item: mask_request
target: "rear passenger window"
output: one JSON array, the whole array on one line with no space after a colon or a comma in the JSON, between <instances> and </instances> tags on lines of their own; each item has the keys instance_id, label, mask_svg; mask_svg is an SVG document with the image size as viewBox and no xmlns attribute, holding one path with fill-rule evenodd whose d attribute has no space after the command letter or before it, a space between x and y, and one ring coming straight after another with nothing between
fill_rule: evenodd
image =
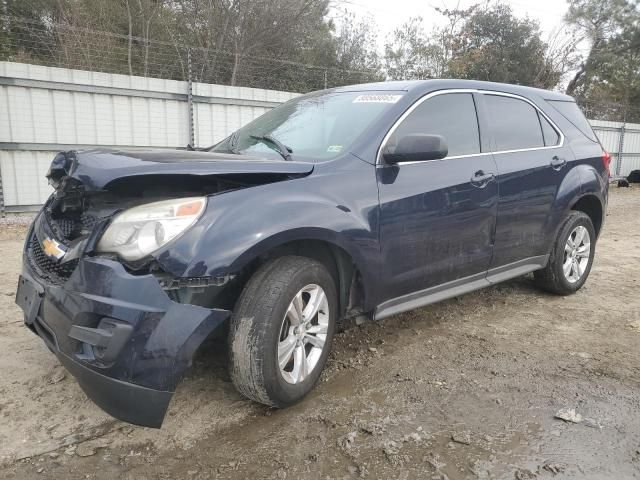
<instances>
[{"instance_id":1,"label":"rear passenger window","mask_svg":"<svg viewBox=\"0 0 640 480\"><path fill-rule=\"evenodd\" d=\"M491 95L484 95L496 144L496 151L501 151L543 147L545 144L537 110L530 104L522 100L510 97Z\"/></svg>"},{"instance_id":2,"label":"rear passenger window","mask_svg":"<svg viewBox=\"0 0 640 480\"><path fill-rule=\"evenodd\" d=\"M545 146L554 146L558 144L560 139L559 135L546 118L538 112L540 123L542 127L543 135Z\"/></svg>"},{"instance_id":3,"label":"rear passenger window","mask_svg":"<svg viewBox=\"0 0 640 480\"><path fill-rule=\"evenodd\" d=\"M419 133L441 135L446 139L449 151L448 156L453 156L480 153L480 136L474 100L471 94L464 93L441 94L430 98L415 108L398 127L387 142L388 147L396 145L399 139L406 135Z\"/></svg>"}]
</instances>

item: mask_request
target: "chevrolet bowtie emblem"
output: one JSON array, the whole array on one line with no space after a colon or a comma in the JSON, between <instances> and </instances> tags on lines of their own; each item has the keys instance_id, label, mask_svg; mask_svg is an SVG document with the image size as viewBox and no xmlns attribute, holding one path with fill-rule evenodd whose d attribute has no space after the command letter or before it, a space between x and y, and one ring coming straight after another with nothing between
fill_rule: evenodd
<instances>
[{"instance_id":1,"label":"chevrolet bowtie emblem","mask_svg":"<svg viewBox=\"0 0 640 480\"><path fill-rule=\"evenodd\" d=\"M60 249L60 244L56 241L47 237L42 242L42 247L45 254L50 257L53 257L59 260L64 256L66 252L61 247Z\"/></svg>"}]
</instances>

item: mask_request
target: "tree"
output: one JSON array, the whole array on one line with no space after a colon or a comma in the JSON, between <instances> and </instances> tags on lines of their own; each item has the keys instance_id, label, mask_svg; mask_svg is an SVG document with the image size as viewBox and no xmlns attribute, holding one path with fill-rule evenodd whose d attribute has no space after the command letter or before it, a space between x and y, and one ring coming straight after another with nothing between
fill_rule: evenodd
<instances>
[{"instance_id":1,"label":"tree","mask_svg":"<svg viewBox=\"0 0 640 480\"><path fill-rule=\"evenodd\" d=\"M341 75L342 78L334 79L333 84L361 83L385 79L381 73L381 61L376 49L377 37L373 27L374 23L370 17L357 21L354 15L345 11L342 19L333 36L333 51L335 55L334 67L328 75Z\"/></svg>"},{"instance_id":2,"label":"tree","mask_svg":"<svg viewBox=\"0 0 640 480\"><path fill-rule=\"evenodd\" d=\"M590 43L589 52L567 87L567 94L573 94L584 81L587 70L594 70L606 54L606 43L616 30L621 11L626 4L626 0L571 0L568 12L565 17L565 21L576 29L581 39Z\"/></svg>"},{"instance_id":3,"label":"tree","mask_svg":"<svg viewBox=\"0 0 640 480\"><path fill-rule=\"evenodd\" d=\"M333 21L327 18L329 0L274 0L173 0L169 7L177 14L165 25L175 49L179 50L185 45L193 46L192 57L197 78L207 82L301 91L324 88L326 78L334 85L346 82L344 71L365 68L376 68L375 42L367 44L373 32L367 25L347 20L337 30Z\"/></svg>"},{"instance_id":4,"label":"tree","mask_svg":"<svg viewBox=\"0 0 640 480\"><path fill-rule=\"evenodd\" d=\"M388 39L385 48L385 68L388 77L393 80L404 79L422 79L433 78L442 76L445 70L445 45L425 35L422 17L414 17L398 28L396 28Z\"/></svg>"},{"instance_id":5,"label":"tree","mask_svg":"<svg viewBox=\"0 0 640 480\"><path fill-rule=\"evenodd\" d=\"M582 101L590 104L590 108L594 113L609 117L610 104L620 104L630 112L626 120L640 120L640 52L640 5L637 0L572 0L566 19L567 23L575 28L580 38L589 43L589 49L567 88L567 93L580 97ZM625 115L625 111L619 111L616 119L622 120Z\"/></svg>"},{"instance_id":6,"label":"tree","mask_svg":"<svg viewBox=\"0 0 640 480\"><path fill-rule=\"evenodd\" d=\"M546 57L547 45L541 39L538 23L527 18L521 20L514 16L510 7L504 4L496 4L481 10L475 10L464 22L453 41L452 57L448 64L449 74L459 78L468 78L534 86L545 88L552 88L559 82L562 72Z\"/></svg>"},{"instance_id":7,"label":"tree","mask_svg":"<svg viewBox=\"0 0 640 480\"><path fill-rule=\"evenodd\" d=\"M24 62L34 61L40 56L39 52L46 50L49 43L52 39L50 35L42 35L38 34L46 28L45 23L51 16L54 6L52 0L44 0L38 3L19 0L2 0L3 21L1 38L2 46L0 50L3 59L7 59L11 61Z\"/></svg>"},{"instance_id":8,"label":"tree","mask_svg":"<svg viewBox=\"0 0 640 480\"><path fill-rule=\"evenodd\" d=\"M558 79L562 82L568 75L574 72L579 62L578 46L580 39L575 35L570 32L564 27L559 27L552 31L548 38L545 56L547 64L549 67L546 71L542 70L541 75L550 74L551 78L543 82L545 84L551 84L553 80Z\"/></svg>"},{"instance_id":9,"label":"tree","mask_svg":"<svg viewBox=\"0 0 640 480\"><path fill-rule=\"evenodd\" d=\"M451 9L433 7L436 12L445 17L446 23L443 27L436 30L435 37L442 46L443 52L443 63L448 64L454 56L454 49L457 43L460 33L468 18L481 7L478 3L464 9L458 7Z\"/></svg>"},{"instance_id":10,"label":"tree","mask_svg":"<svg viewBox=\"0 0 640 480\"><path fill-rule=\"evenodd\" d=\"M303 91L325 87L325 78L333 85L378 79L380 61L375 47L375 28L371 24L348 17L337 26L328 16L329 0L0 0L3 16L0 32L0 59L54 65L63 67L177 79L186 79L189 59L193 78L204 82Z\"/></svg>"}]
</instances>

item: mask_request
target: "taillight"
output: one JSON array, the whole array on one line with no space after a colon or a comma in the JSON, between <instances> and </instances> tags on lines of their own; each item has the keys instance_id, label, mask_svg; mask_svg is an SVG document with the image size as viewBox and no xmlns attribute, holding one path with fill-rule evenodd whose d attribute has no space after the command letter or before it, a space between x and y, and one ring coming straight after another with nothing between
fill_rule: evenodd
<instances>
[{"instance_id":1,"label":"taillight","mask_svg":"<svg viewBox=\"0 0 640 480\"><path fill-rule=\"evenodd\" d=\"M604 149L602 156L602 161L604 166L607 173L610 174L610 170L611 157L610 153L605 150Z\"/></svg>"}]
</instances>

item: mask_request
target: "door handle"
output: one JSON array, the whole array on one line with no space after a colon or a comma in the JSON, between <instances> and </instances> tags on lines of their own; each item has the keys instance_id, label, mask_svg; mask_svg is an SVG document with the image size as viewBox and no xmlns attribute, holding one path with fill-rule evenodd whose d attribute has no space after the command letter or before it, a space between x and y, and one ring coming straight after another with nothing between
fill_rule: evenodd
<instances>
[{"instance_id":1,"label":"door handle","mask_svg":"<svg viewBox=\"0 0 640 480\"><path fill-rule=\"evenodd\" d=\"M472 186L479 188L483 188L496 177L493 173L486 173L480 169L471 177L470 182Z\"/></svg>"},{"instance_id":2,"label":"door handle","mask_svg":"<svg viewBox=\"0 0 640 480\"><path fill-rule=\"evenodd\" d=\"M557 157L559 156L553 156L550 163L552 168L557 171L561 170L565 165L567 163L566 159L562 158Z\"/></svg>"}]
</instances>

